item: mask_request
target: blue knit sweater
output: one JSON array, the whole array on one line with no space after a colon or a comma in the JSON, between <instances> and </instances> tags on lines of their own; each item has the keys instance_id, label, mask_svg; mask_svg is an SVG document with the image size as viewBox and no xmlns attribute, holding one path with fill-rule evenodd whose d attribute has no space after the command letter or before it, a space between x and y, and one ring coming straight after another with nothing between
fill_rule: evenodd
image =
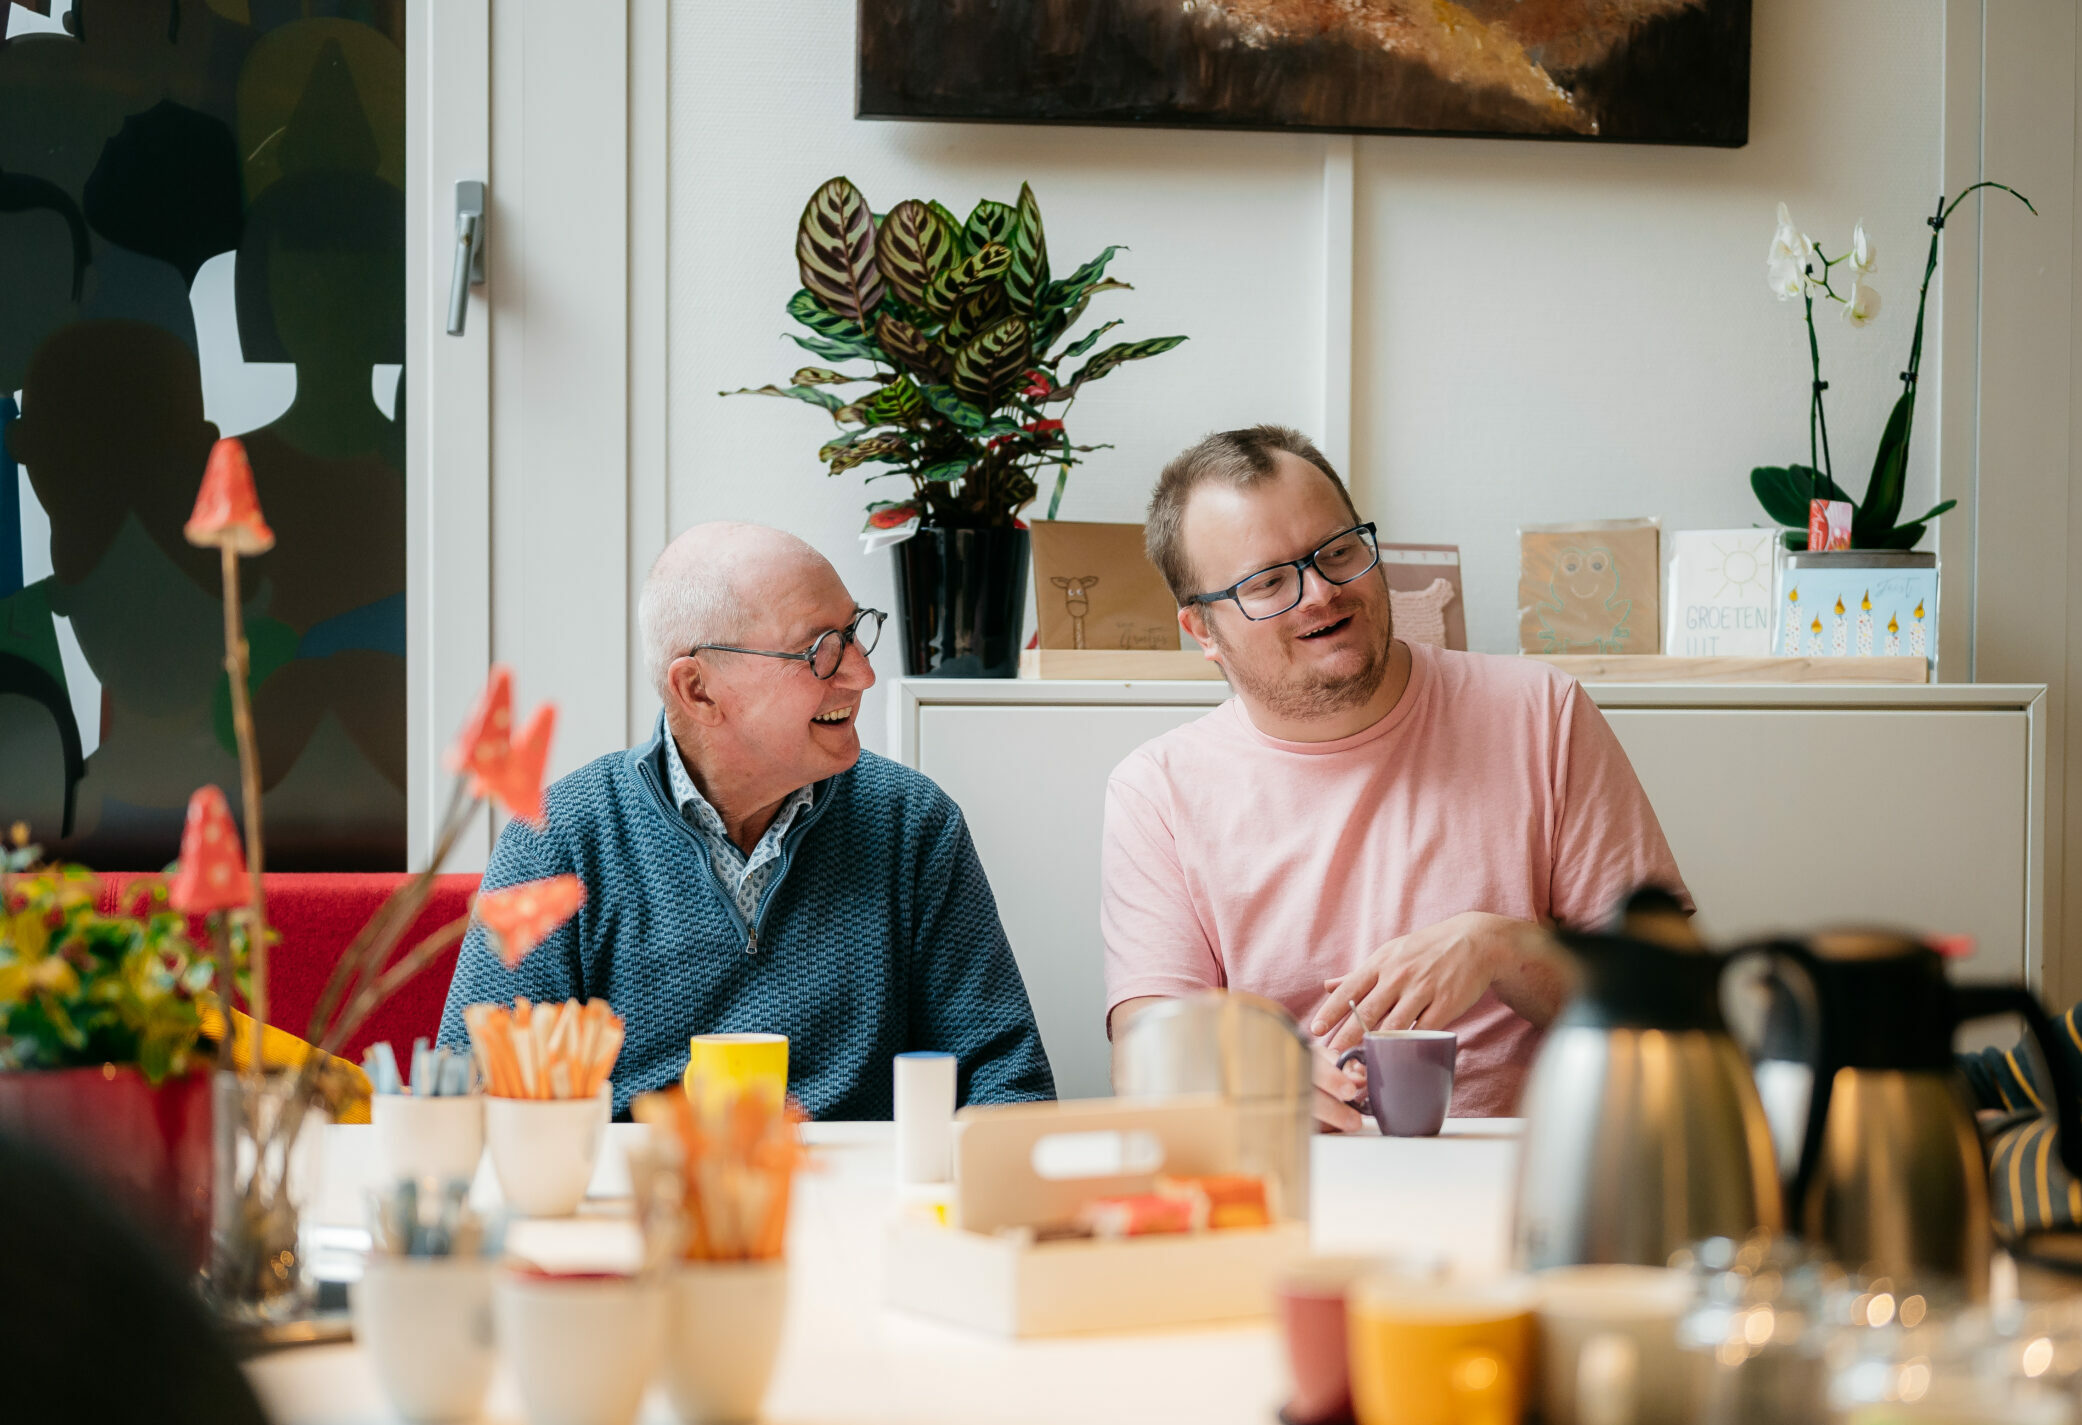
<instances>
[{"instance_id":1,"label":"blue knit sweater","mask_svg":"<svg viewBox=\"0 0 2082 1425\"><path fill-rule=\"evenodd\" d=\"M576 916L509 973L474 926L465 941L443 1014L441 1044L468 1044L462 1009L471 1003L603 997L626 1022L626 1040L612 1075L616 1116L625 1116L632 1096L677 1083L687 1062L689 1036L706 1032L777 1032L789 1036L791 1091L816 1119L886 1119L892 1115L892 1055L909 1050L945 1050L958 1056L958 1098L964 1104L1052 1098L1053 1081L1024 987L960 809L930 779L865 751L854 768L817 785L812 806L791 827L750 927L712 872L708 847L671 802L662 758L668 749L662 717L652 742L598 759L548 788L546 832L511 821L500 835L483 881L486 890L569 871L583 879L589 897Z\"/></svg>"}]
</instances>

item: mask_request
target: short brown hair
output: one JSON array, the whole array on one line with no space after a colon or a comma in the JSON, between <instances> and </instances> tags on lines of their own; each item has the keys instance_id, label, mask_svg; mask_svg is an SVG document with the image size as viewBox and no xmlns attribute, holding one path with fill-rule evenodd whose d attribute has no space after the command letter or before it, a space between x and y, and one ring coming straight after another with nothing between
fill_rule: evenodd
<instances>
[{"instance_id":1,"label":"short brown hair","mask_svg":"<svg viewBox=\"0 0 2082 1425\"><path fill-rule=\"evenodd\" d=\"M1281 425L1261 424L1252 427L1210 434L1172 459L1161 472L1148 509L1145 534L1147 557L1163 576L1175 599L1182 604L1197 590L1183 544L1183 522L1189 498L1200 485L1219 479L1243 489L1271 477L1277 469L1276 454L1287 453L1309 462L1329 479L1357 523L1357 514L1344 483L1322 452L1300 431Z\"/></svg>"}]
</instances>

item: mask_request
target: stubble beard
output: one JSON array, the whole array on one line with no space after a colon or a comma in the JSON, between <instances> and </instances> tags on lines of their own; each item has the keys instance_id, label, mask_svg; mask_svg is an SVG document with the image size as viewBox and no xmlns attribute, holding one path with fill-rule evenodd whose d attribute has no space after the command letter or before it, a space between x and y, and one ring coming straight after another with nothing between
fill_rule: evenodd
<instances>
[{"instance_id":1,"label":"stubble beard","mask_svg":"<svg viewBox=\"0 0 2082 1425\"><path fill-rule=\"evenodd\" d=\"M1285 678L1263 677L1233 658L1224 663L1224 672L1231 684L1283 720L1306 721L1328 717L1365 704L1378 692L1392 665L1393 611L1383 607L1385 628L1377 648L1362 668L1348 675L1307 674ZM1215 647L1227 652L1231 646L1213 629Z\"/></svg>"}]
</instances>

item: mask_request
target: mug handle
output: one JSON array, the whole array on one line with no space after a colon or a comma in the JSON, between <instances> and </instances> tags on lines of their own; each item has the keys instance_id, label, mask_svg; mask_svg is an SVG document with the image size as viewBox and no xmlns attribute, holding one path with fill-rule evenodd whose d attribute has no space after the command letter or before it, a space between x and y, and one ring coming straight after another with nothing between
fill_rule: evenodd
<instances>
[{"instance_id":1,"label":"mug handle","mask_svg":"<svg viewBox=\"0 0 2082 1425\"><path fill-rule=\"evenodd\" d=\"M1460 1353L1450 1363L1448 1378L1457 1425L1516 1425L1519 1416L1517 1383L1510 1363L1493 1351L1477 1348Z\"/></svg>"},{"instance_id":2,"label":"mug handle","mask_svg":"<svg viewBox=\"0 0 2082 1425\"><path fill-rule=\"evenodd\" d=\"M1364 1051L1363 1046L1355 1046L1341 1054L1336 1062L1336 1067L1342 1069L1355 1059L1363 1057Z\"/></svg>"}]
</instances>

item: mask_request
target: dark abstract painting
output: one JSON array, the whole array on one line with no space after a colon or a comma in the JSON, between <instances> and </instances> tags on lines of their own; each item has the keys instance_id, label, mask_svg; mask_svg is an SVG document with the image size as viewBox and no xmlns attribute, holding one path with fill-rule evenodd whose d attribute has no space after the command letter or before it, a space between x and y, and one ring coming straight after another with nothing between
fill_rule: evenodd
<instances>
[{"instance_id":1,"label":"dark abstract painting","mask_svg":"<svg viewBox=\"0 0 2082 1425\"><path fill-rule=\"evenodd\" d=\"M859 0L858 115L865 117L1398 132L1736 146L1747 140L1750 0Z\"/></svg>"}]
</instances>

